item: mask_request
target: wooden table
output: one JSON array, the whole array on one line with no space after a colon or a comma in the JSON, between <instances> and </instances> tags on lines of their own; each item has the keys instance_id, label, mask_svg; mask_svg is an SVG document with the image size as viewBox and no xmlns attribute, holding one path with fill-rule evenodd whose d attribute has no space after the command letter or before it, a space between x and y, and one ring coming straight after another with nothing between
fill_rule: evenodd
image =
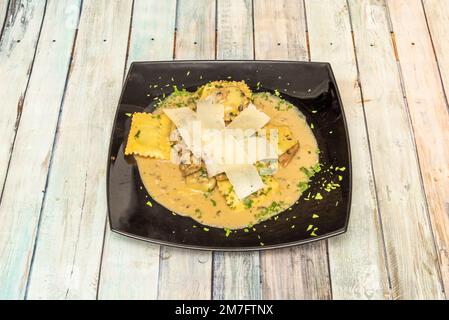
<instances>
[{"instance_id":1,"label":"wooden table","mask_svg":"<svg viewBox=\"0 0 449 320\"><path fill-rule=\"evenodd\" d=\"M449 1L445 0L303 0L112 0L0 0L0 20L3 24L0 46L0 188L0 299L114 299L119 298L172 299L444 299L449 289L449 122L447 94L449 90ZM349 230L345 235L312 244L287 249L248 253L201 252L163 247L126 238L110 232L106 212L106 161L111 128L125 73L131 61L172 59L268 59L330 61L335 72L347 115L353 158L353 201Z\"/></svg>"}]
</instances>

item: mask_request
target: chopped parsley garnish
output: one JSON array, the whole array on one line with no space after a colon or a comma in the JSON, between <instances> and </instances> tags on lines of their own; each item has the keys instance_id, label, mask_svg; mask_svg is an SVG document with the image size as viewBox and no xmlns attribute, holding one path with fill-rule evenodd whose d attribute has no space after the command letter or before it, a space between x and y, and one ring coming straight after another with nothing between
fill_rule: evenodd
<instances>
[{"instance_id":1,"label":"chopped parsley garnish","mask_svg":"<svg viewBox=\"0 0 449 320\"><path fill-rule=\"evenodd\" d=\"M152 201L147 201L146 204L147 206L151 207L154 205L150 202Z\"/></svg>"},{"instance_id":2,"label":"chopped parsley garnish","mask_svg":"<svg viewBox=\"0 0 449 320\"><path fill-rule=\"evenodd\" d=\"M209 231L209 228L204 227L203 230L207 232Z\"/></svg>"},{"instance_id":3,"label":"chopped parsley garnish","mask_svg":"<svg viewBox=\"0 0 449 320\"><path fill-rule=\"evenodd\" d=\"M299 191L302 193L308 189L309 188L309 184L306 182L298 182L297 186Z\"/></svg>"},{"instance_id":4,"label":"chopped parsley garnish","mask_svg":"<svg viewBox=\"0 0 449 320\"><path fill-rule=\"evenodd\" d=\"M214 207L217 205L216 201L214 199L210 199L211 202Z\"/></svg>"},{"instance_id":5,"label":"chopped parsley garnish","mask_svg":"<svg viewBox=\"0 0 449 320\"><path fill-rule=\"evenodd\" d=\"M319 193L317 193L314 198L316 200L322 200L323 198L321 194Z\"/></svg>"},{"instance_id":6,"label":"chopped parsley garnish","mask_svg":"<svg viewBox=\"0 0 449 320\"><path fill-rule=\"evenodd\" d=\"M228 237L229 237L229 235L233 232L229 229L227 228L223 229L225 230L225 236Z\"/></svg>"},{"instance_id":7,"label":"chopped parsley garnish","mask_svg":"<svg viewBox=\"0 0 449 320\"><path fill-rule=\"evenodd\" d=\"M244 199L243 202L244 206L249 209L250 208L252 207L254 201L250 198L248 197Z\"/></svg>"}]
</instances>

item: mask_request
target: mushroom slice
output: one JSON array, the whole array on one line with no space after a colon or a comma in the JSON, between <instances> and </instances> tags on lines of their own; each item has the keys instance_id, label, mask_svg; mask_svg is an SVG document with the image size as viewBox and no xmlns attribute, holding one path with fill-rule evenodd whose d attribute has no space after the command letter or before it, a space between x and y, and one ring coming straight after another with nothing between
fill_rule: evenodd
<instances>
[{"instance_id":1,"label":"mushroom slice","mask_svg":"<svg viewBox=\"0 0 449 320\"><path fill-rule=\"evenodd\" d=\"M189 164L180 164L179 167L184 177L191 175L201 170L202 168L202 164L199 164L191 163Z\"/></svg>"},{"instance_id":2,"label":"mushroom slice","mask_svg":"<svg viewBox=\"0 0 449 320\"><path fill-rule=\"evenodd\" d=\"M281 155L279 156L278 160L280 164L282 167L286 167L291 161L298 151L300 146L298 142Z\"/></svg>"}]
</instances>

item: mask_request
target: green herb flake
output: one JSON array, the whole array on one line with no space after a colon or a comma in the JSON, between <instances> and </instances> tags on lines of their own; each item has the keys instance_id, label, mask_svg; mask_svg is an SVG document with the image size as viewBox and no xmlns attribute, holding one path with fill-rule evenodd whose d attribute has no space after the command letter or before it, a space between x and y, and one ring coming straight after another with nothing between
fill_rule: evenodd
<instances>
[{"instance_id":1,"label":"green herb flake","mask_svg":"<svg viewBox=\"0 0 449 320\"><path fill-rule=\"evenodd\" d=\"M313 226L314 225L310 225L308 226L306 231L308 231L312 230Z\"/></svg>"},{"instance_id":2,"label":"green herb flake","mask_svg":"<svg viewBox=\"0 0 449 320\"><path fill-rule=\"evenodd\" d=\"M264 243L262 242L260 242L260 246L264 246Z\"/></svg>"},{"instance_id":3,"label":"green herb flake","mask_svg":"<svg viewBox=\"0 0 449 320\"><path fill-rule=\"evenodd\" d=\"M314 114L315 114L319 111L315 110L310 111Z\"/></svg>"},{"instance_id":4,"label":"green herb flake","mask_svg":"<svg viewBox=\"0 0 449 320\"><path fill-rule=\"evenodd\" d=\"M146 204L147 206L151 207L154 205L150 202L152 201L147 201Z\"/></svg>"},{"instance_id":5,"label":"green herb flake","mask_svg":"<svg viewBox=\"0 0 449 320\"><path fill-rule=\"evenodd\" d=\"M216 201L214 199L210 199L211 202L214 207L217 205Z\"/></svg>"},{"instance_id":6,"label":"green herb flake","mask_svg":"<svg viewBox=\"0 0 449 320\"><path fill-rule=\"evenodd\" d=\"M204 227L203 230L207 232L209 231L209 228Z\"/></svg>"},{"instance_id":7,"label":"green herb flake","mask_svg":"<svg viewBox=\"0 0 449 320\"><path fill-rule=\"evenodd\" d=\"M319 228L314 228L312 232L311 231L310 235L316 237L317 236L316 232L318 229Z\"/></svg>"},{"instance_id":8,"label":"green herb flake","mask_svg":"<svg viewBox=\"0 0 449 320\"><path fill-rule=\"evenodd\" d=\"M280 93L278 89L275 89L274 92L275 96L279 97L280 95Z\"/></svg>"},{"instance_id":9,"label":"green herb flake","mask_svg":"<svg viewBox=\"0 0 449 320\"><path fill-rule=\"evenodd\" d=\"M314 198L316 200L322 200L323 198L321 194L322 193L317 193Z\"/></svg>"},{"instance_id":10,"label":"green herb flake","mask_svg":"<svg viewBox=\"0 0 449 320\"><path fill-rule=\"evenodd\" d=\"M223 229L225 230L225 236L228 237L229 237L229 236L232 232L233 231L227 228Z\"/></svg>"},{"instance_id":11,"label":"green herb flake","mask_svg":"<svg viewBox=\"0 0 449 320\"><path fill-rule=\"evenodd\" d=\"M126 113L124 114L128 117L132 117L132 113Z\"/></svg>"},{"instance_id":12,"label":"green herb flake","mask_svg":"<svg viewBox=\"0 0 449 320\"><path fill-rule=\"evenodd\" d=\"M291 229L294 229L295 227L295 225L293 225L292 224Z\"/></svg>"},{"instance_id":13,"label":"green herb flake","mask_svg":"<svg viewBox=\"0 0 449 320\"><path fill-rule=\"evenodd\" d=\"M313 213L312 218L315 219L319 218L319 215L315 214L314 215Z\"/></svg>"},{"instance_id":14,"label":"green herb flake","mask_svg":"<svg viewBox=\"0 0 449 320\"><path fill-rule=\"evenodd\" d=\"M343 179L344 178L340 175L338 175L338 181L342 181Z\"/></svg>"},{"instance_id":15,"label":"green herb flake","mask_svg":"<svg viewBox=\"0 0 449 320\"><path fill-rule=\"evenodd\" d=\"M249 229L248 228L244 228L244 232L248 233L249 231Z\"/></svg>"},{"instance_id":16,"label":"green herb flake","mask_svg":"<svg viewBox=\"0 0 449 320\"><path fill-rule=\"evenodd\" d=\"M243 202L244 206L249 209L250 208L252 207L254 201L251 198L247 197L243 200Z\"/></svg>"},{"instance_id":17,"label":"green herb flake","mask_svg":"<svg viewBox=\"0 0 449 320\"><path fill-rule=\"evenodd\" d=\"M315 128L313 123L311 123L310 126L311 129L314 129Z\"/></svg>"}]
</instances>

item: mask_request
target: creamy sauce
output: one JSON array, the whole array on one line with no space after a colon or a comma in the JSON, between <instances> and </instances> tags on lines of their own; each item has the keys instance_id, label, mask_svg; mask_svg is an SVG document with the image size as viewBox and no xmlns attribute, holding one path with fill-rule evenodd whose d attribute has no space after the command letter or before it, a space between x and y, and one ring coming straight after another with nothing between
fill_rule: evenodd
<instances>
[{"instance_id":1,"label":"creamy sauce","mask_svg":"<svg viewBox=\"0 0 449 320\"><path fill-rule=\"evenodd\" d=\"M279 182L279 190L268 194L266 199L255 207L242 210L234 210L227 205L224 197L219 191L217 187L209 193L200 192L189 188L177 165L171 162L136 156L139 171L145 187L154 200L173 212L184 216L188 216L205 225L231 229L238 229L257 224L290 207L300 198L301 192L297 186L299 182L308 182L308 178L300 168L309 168L315 166L318 162L318 149L316 140L303 115L295 108L286 108L286 104L279 104L280 100L276 97L265 94L255 94L253 103L261 110L271 117L270 124L279 125L285 125L289 127L295 139L299 141L300 146L299 150L290 163L285 167L280 167L273 177ZM274 203L281 204L268 212L266 208Z\"/></svg>"}]
</instances>

